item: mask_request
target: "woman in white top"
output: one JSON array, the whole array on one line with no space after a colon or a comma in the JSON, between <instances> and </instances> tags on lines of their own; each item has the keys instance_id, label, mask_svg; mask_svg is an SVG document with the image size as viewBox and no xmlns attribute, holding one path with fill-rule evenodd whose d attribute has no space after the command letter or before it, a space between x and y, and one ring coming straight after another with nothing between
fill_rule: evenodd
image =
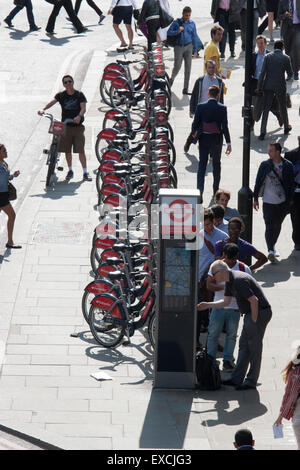
<instances>
[{"instance_id":1,"label":"woman in white top","mask_svg":"<svg viewBox=\"0 0 300 470\"><path fill-rule=\"evenodd\" d=\"M133 31L131 25L132 19L133 9L137 9L136 0L112 0L112 2L108 14L113 14L113 27L117 35L121 42L120 47L127 47L127 44L125 40L122 32L119 26L121 22L124 22L127 31L129 42L128 49L133 49Z\"/></svg>"},{"instance_id":2,"label":"woman in white top","mask_svg":"<svg viewBox=\"0 0 300 470\"><path fill-rule=\"evenodd\" d=\"M167 32L169 28L171 25L167 26L169 27L163 28L159 28L159 30L157 32L158 38L158 42L161 42L166 41L167 37ZM162 9L163 9L169 14L171 15L171 11L170 7L169 2L168 0L159 0Z\"/></svg>"}]
</instances>

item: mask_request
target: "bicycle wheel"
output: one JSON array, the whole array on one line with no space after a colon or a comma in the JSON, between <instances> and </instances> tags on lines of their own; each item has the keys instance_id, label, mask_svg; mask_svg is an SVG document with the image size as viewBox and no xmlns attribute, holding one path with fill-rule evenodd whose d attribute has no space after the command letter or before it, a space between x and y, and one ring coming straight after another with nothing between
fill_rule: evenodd
<instances>
[{"instance_id":1,"label":"bicycle wheel","mask_svg":"<svg viewBox=\"0 0 300 470\"><path fill-rule=\"evenodd\" d=\"M111 106L110 96L109 89L110 91L111 81L107 80L106 80L103 78L102 77L100 84L100 93L101 97L105 104Z\"/></svg>"},{"instance_id":2,"label":"bicycle wheel","mask_svg":"<svg viewBox=\"0 0 300 470\"><path fill-rule=\"evenodd\" d=\"M176 151L173 143L169 138L168 140L168 149L170 156L170 161L172 164L174 166L176 162Z\"/></svg>"},{"instance_id":3,"label":"bicycle wheel","mask_svg":"<svg viewBox=\"0 0 300 470\"><path fill-rule=\"evenodd\" d=\"M51 144L49 155L49 161L47 174L46 181L46 187L49 187L51 184L51 180L53 175L54 175L57 158L57 149L58 147L56 143L52 143L54 144Z\"/></svg>"},{"instance_id":4,"label":"bicycle wheel","mask_svg":"<svg viewBox=\"0 0 300 470\"><path fill-rule=\"evenodd\" d=\"M113 323L112 317L105 308L95 307L93 304L90 309L89 316L89 323L91 332L95 340L101 345L106 348L111 348L117 346L121 341L125 333L125 325L117 325Z\"/></svg>"},{"instance_id":5,"label":"bicycle wheel","mask_svg":"<svg viewBox=\"0 0 300 470\"><path fill-rule=\"evenodd\" d=\"M156 328L156 316L155 312L153 312L149 320L148 325L148 330L147 330L150 342L154 350L155 346L155 342Z\"/></svg>"},{"instance_id":6,"label":"bicycle wheel","mask_svg":"<svg viewBox=\"0 0 300 470\"><path fill-rule=\"evenodd\" d=\"M83 316L87 323L89 323L89 313L92 299L95 297L95 294L91 293L87 290L85 290L82 297L82 302L81 304Z\"/></svg>"}]
</instances>

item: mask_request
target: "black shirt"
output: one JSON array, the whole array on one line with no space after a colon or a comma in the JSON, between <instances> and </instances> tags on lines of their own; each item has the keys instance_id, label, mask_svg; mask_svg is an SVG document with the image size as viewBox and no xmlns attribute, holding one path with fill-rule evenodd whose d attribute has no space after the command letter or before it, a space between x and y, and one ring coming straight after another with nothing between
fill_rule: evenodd
<instances>
[{"instance_id":1,"label":"black shirt","mask_svg":"<svg viewBox=\"0 0 300 470\"><path fill-rule=\"evenodd\" d=\"M60 103L62 110L62 121L65 121L65 119L73 119L78 116L81 110L80 105L82 102L86 103L87 102L86 98L82 92L75 90L73 94L69 95L66 91L55 94L55 99ZM85 120L82 116L80 124ZM75 123L73 124L67 124L70 125L76 125Z\"/></svg>"},{"instance_id":2,"label":"black shirt","mask_svg":"<svg viewBox=\"0 0 300 470\"><path fill-rule=\"evenodd\" d=\"M255 279L250 275L244 272L238 271L230 271L229 276L229 281L225 285L225 289L224 296L235 297L240 311L243 314L251 314L251 307L248 299L254 295L258 298L258 309L262 309L270 306L261 288Z\"/></svg>"}]
</instances>

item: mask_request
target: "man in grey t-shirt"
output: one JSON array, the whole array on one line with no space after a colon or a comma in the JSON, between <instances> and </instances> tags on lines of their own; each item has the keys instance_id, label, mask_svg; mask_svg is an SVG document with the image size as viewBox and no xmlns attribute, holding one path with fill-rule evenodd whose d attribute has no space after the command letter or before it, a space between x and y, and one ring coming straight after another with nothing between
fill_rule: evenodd
<instances>
[{"instance_id":1,"label":"man in grey t-shirt","mask_svg":"<svg viewBox=\"0 0 300 470\"><path fill-rule=\"evenodd\" d=\"M270 305L257 281L253 277L246 273L239 271L232 271L222 260L217 260L211 266L211 271L216 282L226 282L225 286L224 299L214 302L201 302L198 306L199 311L209 308L217 309L227 307L230 303L233 297L235 297L241 314L244 315L244 322L239 344L239 352L236 367L232 374L231 378L222 382L223 384L233 386L238 390L255 389L260 372L263 343L263 339L266 327L272 316L272 311Z\"/></svg>"}]
</instances>

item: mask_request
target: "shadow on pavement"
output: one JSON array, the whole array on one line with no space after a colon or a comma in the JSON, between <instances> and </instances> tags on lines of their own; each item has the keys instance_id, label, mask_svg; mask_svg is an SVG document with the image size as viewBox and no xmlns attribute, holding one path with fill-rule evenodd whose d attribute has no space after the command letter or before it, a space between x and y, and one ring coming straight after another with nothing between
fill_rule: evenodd
<instances>
[{"instance_id":1,"label":"shadow on pavement","mask_svg":"<svg viewBox=\"0 0 300 470\"><path fill-rule=\"evenodd\" d=\"M15 28L12 30L10 27L10 33L9 31L10 37L11 39L16 40L22 40L30 34L32 34L32 32L28 30L29 31L25 31L19 30Z\"/></svg>"},{"instance_id":2,"label":"shadow on pavement","mask_svg":"<svg viewBox=\"0 0 300 470\"><path fill-rule=\"evenodd\" d=\"M48 39L40 39L41 42L48 43L53 46L61 46L69 42L71 39L80 37L82 35L78 34L79 35L75 34L75 35L63 37L64 38L58 38L54 36L51 36L49 35Z\"/></svg>"},{"instance_id":3,"label":"shadow on pavement","mask_svg":"<svg viewBox=\"0 0 300 470\"><path fill-rule=\"evenodd\" d=\"M84 183L84 181L74 182L68 182L64 180L65 181L58 181L55 185L53 189L51 189L45 190L45 192L41 194L33 194L28 197L38 197L47 198L55 200L59 199L65 196L72 196L76 194L76 190Z\"/></svg>"},{"instance_id":4,"label":"shadow on pavement","mask_svg":"<svg viewBox=\"0 0 300 470\"><path fill-rule=\"evenodd\" d=\"M277 264L267 264L262 267L254 276L257 281L263 282L262 287L265 288L274 287L278 283L282 282L286 282L291 276L300 277L300 251L292 251L288 258L280 260Z\"/></svg>"}]
</instances>

